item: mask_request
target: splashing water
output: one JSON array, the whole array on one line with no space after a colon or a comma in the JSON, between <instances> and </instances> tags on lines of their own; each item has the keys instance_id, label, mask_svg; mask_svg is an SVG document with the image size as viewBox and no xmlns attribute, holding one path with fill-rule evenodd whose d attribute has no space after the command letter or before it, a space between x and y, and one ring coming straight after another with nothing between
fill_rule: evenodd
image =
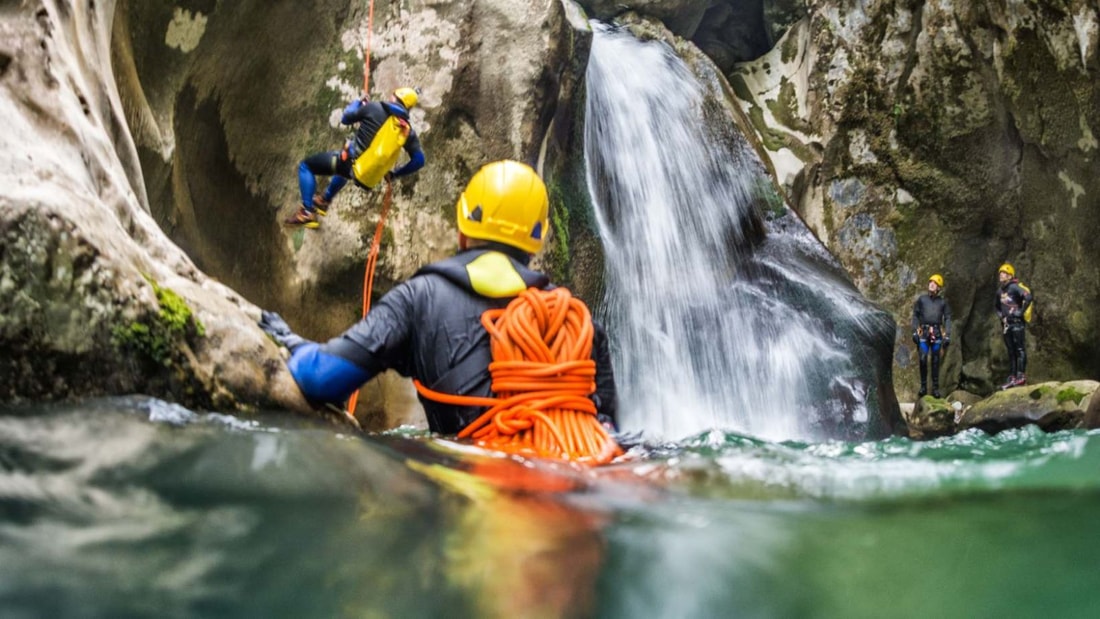
<instances>
[{"instance_id":1,"label":"splashing water","mask_svg":"<svg viewBox=\"0 0 1100 619\"><path fill-rule=\"evenodd\" d=\"M587 177L607 258L607 323L614 334L623 426L675 438L717 427L769 439L812 438L823 435L816 422L825 417L843 417L856 424L868 421L867 398L872 381L854 363L851 349L839 334L846 328L869 334L871 310L797 218L784 211L782 226L764 224L760 205L771 182L743 140L715 134L704 118L707 99L722 101L721 92L706 87L664 43L640 42L627 33L597 24L588 68L585 143Z\"/></svg>"}]
</instances>

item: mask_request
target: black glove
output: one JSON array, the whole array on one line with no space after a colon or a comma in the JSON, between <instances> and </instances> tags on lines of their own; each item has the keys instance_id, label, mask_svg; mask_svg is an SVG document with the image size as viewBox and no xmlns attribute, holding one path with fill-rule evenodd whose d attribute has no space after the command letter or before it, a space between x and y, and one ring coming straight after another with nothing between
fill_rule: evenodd
<instances>
[{"instance_id":1,"label":"black glove","mask_svg":"<svg viewBox=\"0 0 1100 619\"><path fill-rule=\"evenodd\" d=\"M913 331L912 336L912 340L914 344L918 344L919 342L919 336L917 331Z\"/></svg>"},{"instance_id":2,"label":"black glove","mask_svg":"<svg viewBox=\"0 0 1100 619\"><path fill-rule=\"evenodd\" d=\"M277 313L263 310L261 319L258 323L261 329L271 337L278 344L285 347L291 352L308 341L300 336L296 335L282 317Z\"/></svg>"},{"instance_id":3,"label":"black glove","mask_svg":"<svg viewBox=\"0 0 1100 619\"><path fill-rule=\"evenodd\" d=\"M946 348L950 346L951 340L949 336L948 336L944 338L943 347Z\"/></svg>"},{"instance_id":4,"label":"black glove","mask_svg":"<svg viewBox=\"0 0 1100 619\"><path fill-rule=\"evenodd\" d=\"M633 447L644 444L645 440L644 441L643 431L639 430L631 432L612 432L610 435L622 449L627 450Z\"/></svg>"}]
</instances>

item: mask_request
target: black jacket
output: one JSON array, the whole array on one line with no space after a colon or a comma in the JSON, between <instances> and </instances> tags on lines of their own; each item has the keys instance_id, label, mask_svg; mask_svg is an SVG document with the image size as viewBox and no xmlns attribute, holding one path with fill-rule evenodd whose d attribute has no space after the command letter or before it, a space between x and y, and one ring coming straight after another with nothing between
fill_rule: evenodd
<instances>
[{"instance_id":1,"label":"black jacket","mask_svg":"<svg viewBox=\"0 0 1100 619\"><path fill-rule=\"evenodd\" d=\"M950 310L945 298L941 295L933 296L927 293L921 295L914 304L912 322L912 328L915 333L921 326L930 325L943 330L942 335L950 338L951 330L951 317Z\"/></svg>"},{"instance_id":2,"label":"black jacket","mask_svg":"<svg viewBox=\"0 0 1100 619\"><path fill-rule=\"evenodd\" d=\"M489 365L491 360L490 337L479 320L483 312L492 308L502 308L529 286L544 289L552 287L547 276L526 267L527 255L506 246L493 244L490 248L481 247L461 252L450 258L423 267L411 278L395 287L376 304L365 318L341 335L321 346L324 351L346 359L374 374L390 368L405 376L419 379L429 389L457 395L491 396ZM600 413L616 420L616 394L608 340L604 330L597 324L592 356L597 366L597 390L595 398ZM479 416L485 409L441 404L421 397L431 431L455 434Z\"/></svg>"},{"instance_id":3,"label":"black jacket","mask_svg":"<svg viewBox=\"0 0 1100 619\"><path fill-rule=\"evenodd\" d=\"M1019 285L1018 279L1012 279L999 288L995 303L995 311L1002 320L1010 324L1022 325L1024 321L1023 316L1033 300L1032 294Z\"/></svg>"}]
</instances>

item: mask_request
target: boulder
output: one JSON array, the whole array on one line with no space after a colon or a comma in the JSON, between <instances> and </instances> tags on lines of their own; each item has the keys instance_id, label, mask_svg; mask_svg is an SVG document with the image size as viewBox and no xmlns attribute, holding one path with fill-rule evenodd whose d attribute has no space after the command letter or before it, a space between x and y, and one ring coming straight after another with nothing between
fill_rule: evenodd
<instances>
[{"instance_id":1,"label":"boulder","mask_svg":"<svg viewBox=\"0 0 1100 619\"><path fill-rule=\"evenodd\" d=\"M961 404L957 402L952 402L947 399L924 396L915 402L911 408L907 407L902 409L903 415L908 431L908 436L913 439L921 440L956 434L955 419L957 412L956 405L961 408Z\"/></svg>"},{"instance_id":2,"label":"boulder","mask_svg":"<svg viewBox=\"0 0 1100 619\"><path fill-rule=\"evenodd\" d=\"M1099 382L1091 380L1077 380L1066 382L1049 382L1012 388L995 394L976 403L964 410L957 421L958 431L975 428L991 433L1033 424L1048 432L1089 427L1095 427L1095 420L1090 423L1088 414Z\"/></svg>"}]
</instances>

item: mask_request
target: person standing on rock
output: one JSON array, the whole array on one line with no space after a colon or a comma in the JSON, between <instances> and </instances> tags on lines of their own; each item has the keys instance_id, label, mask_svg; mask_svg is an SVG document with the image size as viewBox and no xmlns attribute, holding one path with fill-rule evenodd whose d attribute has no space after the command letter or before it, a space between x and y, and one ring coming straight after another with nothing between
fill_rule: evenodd
<instances>
[{"instance_id":1,"label":"person standing on rock","mask_svg":"<svg viewBox=\"0 0 1100 619\"><path fill-rule=\"evenodd\" d=\"M417 89L402 87L393 92L389 102L358 100L352 102L344 109L341 121L345 126L359 123L354 137L347 141L343 149L312 154L301 161L298 170L301 205L295 214L284 222L288 225L314 229L320 226L318 215L324 216L336 195L350 179L368 190L383 180L387 181L414 173L425 165L425 158L418 136L409 123L409 112L420 101ZM328 175L332 178L322 195L316 195L316 175ZM409 157L408 162L397 170L392 169L403 149Z\"/></svg>"},{"instance_id":2,"label":"person standing on rock","mask_svg":"<svg viewBox=\"0 0 1100 619\"><path fill-rule=\"evenodd\" d=\"M926 377L931 356L932 396L938 398L942 397L939 387L941 352L950 345L951 320L950 309L942 293L944 282L942 275L933 273L928 280L928 292L920 296L915 303L912 318L913 342L918 345L919 357L920 385L918 396L922 397L928 394Z\"/></svg>"},{"instance_id":3,"label":"person standing on rock","mask_svg":"<svg viewBox=\"0 0 1100 619\"><path fill-rule=\"evenodd\" d=\"M1002 324L1003 337L1009 361L1009 375L1005 382L1000 386L1001 390L1026 384L1026 368L1027 360L1025 343L1026 327L1028 312L1033 300L1030 290L1019 282L1013 265L1004 262L999 268L998 274L999 284L995 305L995 310Z\"/></svg>"}]
</instances>

